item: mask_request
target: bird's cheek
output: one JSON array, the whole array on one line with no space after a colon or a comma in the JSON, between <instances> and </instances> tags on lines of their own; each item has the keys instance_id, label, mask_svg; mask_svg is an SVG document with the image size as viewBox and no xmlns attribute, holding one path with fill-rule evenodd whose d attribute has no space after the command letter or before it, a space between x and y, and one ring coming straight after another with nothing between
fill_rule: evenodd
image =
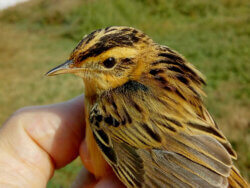
<instances>
[{"instance_id":1,"label":"bird's cheek","mask_svg":"<svg viewBox=\"0 0 250 188\"><path fill-rule=\"evenodd\" d=\"M103 89L104 87L105 89L106 90L116 88L124 84L128 79L126 76L122 77L120 76L110 75L106 75L101 82L102 82Z\"/></svg>"},{"instance_id":2,"label":"bird's cheek","mask_svg":"<svg viewBox=\"0 0 250 188\"><path fill-rule=\"evenodd\" d=\"M110 79L111 78L107 75L103 75L105 74L101 75L100 76L95 78L95 81L97 85L98 89L102 90L106 90L110 89L111 84Z\"/></svg>"}]
</instances>

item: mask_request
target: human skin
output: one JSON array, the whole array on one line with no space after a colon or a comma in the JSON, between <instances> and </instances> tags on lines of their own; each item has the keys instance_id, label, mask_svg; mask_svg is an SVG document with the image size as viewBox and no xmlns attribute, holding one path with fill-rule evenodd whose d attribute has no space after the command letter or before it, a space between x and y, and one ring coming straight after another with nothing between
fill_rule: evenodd
<instances>
[{"instance_id":1,"label":"human skin","mask_svg":"<svg viewBox=\"0 0 250 188\"><path fill-rule=\"evenodd\" d=\"M21 109L14 113L3 125L0 129L0 187L4 187L8 188L13 187L42 187L46 187L49 180L53 177L54 171L72 162L79 154L83 162L87 167L91 160L86 152L84 138L85 127L84 114L84 105L83 96L79 96L69 101L51 105L27 107ZM76 188L85 187L94 187L98 188L111 187L109 188L123 187L117 178L113 175L111 170L107 168L107 175L97 180L93 176L83 169L79 174L75 182L72 183L72 187Z\"/></svg>"}]
</instances>

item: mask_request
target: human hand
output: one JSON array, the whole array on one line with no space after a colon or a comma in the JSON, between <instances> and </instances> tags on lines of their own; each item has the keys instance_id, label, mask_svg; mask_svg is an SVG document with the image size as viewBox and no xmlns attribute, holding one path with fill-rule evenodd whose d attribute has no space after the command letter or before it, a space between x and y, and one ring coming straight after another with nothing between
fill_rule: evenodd
<instances>
[{"instance_id":1,"label":"human hand","mask_svg":"<svg viewBox=\"0 0 250 188\"><path fill-rule=\"evenodd\" d=\"M19 110L8 119L0 129L0 187L38 187L46 187L49 180L53 175L54 171L68 164L79 155L79 151L81 149L80 156L85 165L91 161L84 149L85 145L83 140L85 130L83 96L79 96L67 102L45 106L41 106L27 107ZM124 187L112 173L107 173L107 176L97 180L92 176L82 170L78 176L77 180L73 183L73 187L77 188L82 187L95 187L99 188L108 187Z\"/></svg>"}]
</instances>

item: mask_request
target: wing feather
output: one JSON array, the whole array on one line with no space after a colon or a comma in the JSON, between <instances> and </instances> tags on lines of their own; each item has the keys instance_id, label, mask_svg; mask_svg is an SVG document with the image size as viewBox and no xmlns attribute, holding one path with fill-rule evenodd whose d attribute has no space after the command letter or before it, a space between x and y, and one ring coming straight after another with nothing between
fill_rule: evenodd
<instances>
[{"instance_id":1,"label":"wing feather","mask_svg":"<svg viewBox=\"0 0 250 188\"><path fill-rule=\"evenodd\" d=\"M94 107L89 115L92 120L91 126L97 142L105 158L112 167L117 175L127 187L215 187L227 187L229 181L234 182L232 178L228 181L233 165L232 160L236 156L229 143L224 136L213 123L211 116L205 111L204 119L198 117L193 117L195 113L190 113L190 110L181 109L182 105L175 103L176 109L174 110L167 104L162 102L164 99L159 100L151 93L139 91L132 96L123 94L116 93L112 97L112 93L101 98ZM136 102L131 102L131 98L137 98ZM102 108L107 104L106 111ZM95 125L98 120L98 126Z\"/></svg>"}]
</instances>

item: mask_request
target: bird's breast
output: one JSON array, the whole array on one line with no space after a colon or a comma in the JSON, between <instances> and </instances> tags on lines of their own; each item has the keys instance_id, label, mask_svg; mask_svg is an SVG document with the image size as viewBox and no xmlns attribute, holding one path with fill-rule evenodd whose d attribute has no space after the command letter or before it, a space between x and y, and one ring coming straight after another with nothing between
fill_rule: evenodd
<instances>
[{"instance_id":1,"label":"bird's breast","mask_svg":"<svg viewBox=\"0 0 250 188\"><path fill-rule=\"evenodd\" d=\"M95 175L95 177L103 177L107 175L108 174L107 171L110 171L111 167L108 164L103 157L101 152L96 142L91 129L89 119L89 101L88 103L86 99L85 101L86 117L86 132L85 139L86 147L84 153L84 157L83 162L88 171Z\"/></svg>"}]
</instances>

